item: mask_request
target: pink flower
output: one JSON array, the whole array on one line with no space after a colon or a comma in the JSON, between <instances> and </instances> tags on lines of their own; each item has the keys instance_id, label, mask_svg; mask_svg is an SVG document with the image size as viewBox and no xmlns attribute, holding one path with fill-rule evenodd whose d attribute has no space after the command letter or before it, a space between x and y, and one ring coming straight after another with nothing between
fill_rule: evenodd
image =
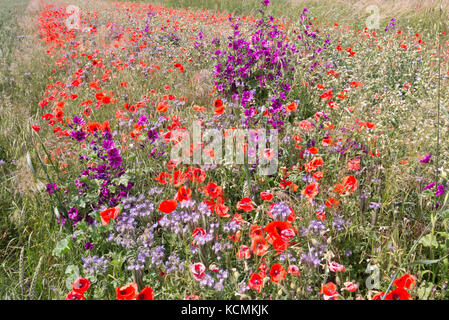
<instances>
[{"instance_id":1,"label":"pink flower","mask_svg":"<svg viewBox=\"0 0 449 320\"><path fill-rule=\"evenodd\" d=\"M335 262L332 262L328 264L329 271L334 272L345 272L345 267L342 265Z\"/></svg>"},{"instance_id":2,"label":"pink flower","mask_svg":"<svg viewBox=\"0 0 449 320\"><path fill-rule=\"evenodd\" d=\"M292 275L293 276L300 276L300 274L299 267L296 265L289 265L288 268L288 273Z\"/></svg>"},{"instance_id":3,"label":"pink flower","mask_svg":"<svg viewBox=\"0 0 449 320\"><path fill-rule=\"evenodd\" d=\"M201 263L196 263L190 266L190 270L194 278L198 281L202 280L204 278L205 274L206 267Z\"/></svg>"},{"instance_id":4,"label":"pink flower","mask_svg":"<svg viewBox=\"0 0 449 320\"><path fill-rule=\"evenodd\" d=\"M359 287L359 283L349 282L345 282L344 285L345 287L340 290L344 291L342 290L348 290L346 291L352 292L356 291Z\"/></svg>"}]
</instances>

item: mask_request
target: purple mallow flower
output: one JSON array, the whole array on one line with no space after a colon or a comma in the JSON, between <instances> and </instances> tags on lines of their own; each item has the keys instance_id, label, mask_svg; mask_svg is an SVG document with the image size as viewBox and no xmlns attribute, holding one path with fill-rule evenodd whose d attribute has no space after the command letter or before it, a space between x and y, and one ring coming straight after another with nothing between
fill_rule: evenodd
<instances>
[{"instance_id":1,"label":"purple mallow flower","mask_svg":"<svg viewBox=\"0 0 449 320\"><path fill-rule=\"evenodd\" d=\"M47 183L46 189L49 194L53 194L57 189L58 191L58 187L56 183L49 183L48 185Z\"/></svg>"},{"instance_id":2,"label":"purple mallow flower","mask_svg":"<svg viewBox=\"0 0 449 320\"><path fill-rule=\"evenodd\" d=\"M429 163L431 161L430 157L431 159L431 154L429 154L425 156L419 161L422 163Z\"/></svg>"},{"instance_id":3,"label":"purple mallow flower","mask_svg":"<svg viewBox=\"0 0 449 320\"><path fill-rule=\"evenodd\" d=\"M437 186L437 189L435 195L436 196L438 197L444 194L445 190L444 186L445 185L441 184Z\"/></svg>"},{"instance_id":4,"label":"purple mallow flower","mask_svg":"<svg viewBox=\"0 0 449 320\"><path fill-rule=\"evenodd\" d=\"M437 183L433 182L427 185L422 189L423 191L426 190L433 188L436 184Z\"/></svg>"}]
</instances>

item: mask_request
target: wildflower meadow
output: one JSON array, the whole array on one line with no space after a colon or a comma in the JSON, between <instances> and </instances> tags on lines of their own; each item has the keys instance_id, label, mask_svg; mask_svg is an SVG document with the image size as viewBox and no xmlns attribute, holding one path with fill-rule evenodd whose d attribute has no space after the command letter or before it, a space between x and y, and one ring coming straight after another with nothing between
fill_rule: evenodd
<instances>
[{"instance_id":1,"label":"wildflower meadow","mask_svg":"<svg viewBox=\"0 0 449 320\"><path fill-rule=\"evenodd\" d=\"M449 1L249 0L110 1L64 0L0 0L0 300L433 300L448 300L449 262L449 112Z\"/></svg>"}]
</instances>

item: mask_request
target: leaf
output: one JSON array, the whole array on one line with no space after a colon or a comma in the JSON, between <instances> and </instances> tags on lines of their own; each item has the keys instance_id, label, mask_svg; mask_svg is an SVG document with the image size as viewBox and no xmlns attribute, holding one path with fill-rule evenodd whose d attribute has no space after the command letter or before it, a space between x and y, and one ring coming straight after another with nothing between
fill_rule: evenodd
<instances>
[{"instance_id":1,"label":"leaf","mask_svg":"<svg viewBox=\"0 0 449 320\"><path fill-rule=\"evenodd\" d=\"M66 282L66 286L67 290L72 290L72 284L79 276L80 275L78 266L73 265L68 265L65 271L66 277L67 275Z\"/></svg>"},{"instance_id":2,"label":"leaf","mask_svg":"<svg viewBox=\"0 0 449 320\"><path fill-rule=\"evenodd\" d=\"M446 212L441 213L441 216L445 219L449 219L449 210L444 211ZM448 194L449 196L449 193Z\"/></svg>"},{"instance_id":3,"label":"leaf","mask_svg":"<svg viewBox=\"0 0 449 320\"><path fill-rule=\"evenodd\" d=\"M27 152L26 157L27 163L34 176L36 176L36 172L32 163L31 158L29 152Z\"/></svg>"},{"instance_id":4,"label":"leaf","mask_svg":"<svg viewBox=\"0 0 449 320\"><path fill-rule=\"evenodd\" d=\"M424 280L423 282L419 287L417 290L417 295L420 301L421 300L427 300L431 293L433 288L433 284L431 283L426 283Z\"/></svg>"},{"instance_id":5,"label":"leaf","mask_svg":"<svg viewBox=\"0 0 449 320\"><path fill-rule=\"evenodd\" d=\"M65 274L68 275L74 274L78 275L79 274L79 270L78 266L74 265L68 265L65 271Z\"/></svg>"},{"instance_id":6,"label":"leaf","mask_svg":"<svg viewBox=\"0 0 449 320\"><path fill-rule=\"evenodd\" d=\"M131 177L126 174L123 175L119 177L121 178L115 179L113 180L116 180L118 185L122 185L127 186L130 179L130 178Z\"/></svg>"},{"instance_id":7,"label":"leaf","mask_svg":"<svg viewBox=\"0 0 449 320\"><path fill-rule=\"evenodd\" d=\"M449 239L449 233L445 232L437 232L437 234L445 238L445 239Z\"/></svg>"},{"instance_id":8,"label":"leaf","mask_svg":"<svg viewBox=\"0 0 449 320\"><path fill-rule=\"evenodd\" d=\"M54 212L56 217L59 219L61 216L57 207L54 207Z\"/></svg>"},{"instance_id":9,"label":"leaf","mask_svg":"<svg viewBox=\"0 0 449 320\"><path fill-rule=\"evenodd\" d=\"M437 248L438 247L438 243L436 240L435 236L431 235L433 234L429 234L425 236L418 242L421 244L426 247L432 247L432 246Z\"/></svg>"},{"instance_id":10,"label":"leaf","mask_svg":"<svg viewBox=\"0 0 449 320\"><path fill-rule=\"evenodd\" d=\"M436 260L419 260L411 262L410 265L428 265L437 263L442 259L438 259Z\"/></svg>"},{"instance_id":11,"label":"leaf","mask_svg":"<svg viewBox=\"0 0 449 320\"><path fill-rule=\"evenodd\" d=\"M66 253L70 250L71 242L71 236L69 236L66 238L61 240L57 243L55 248L53 249L52 254L57 257L60 257Z\"/></svg>"}]
</instances>

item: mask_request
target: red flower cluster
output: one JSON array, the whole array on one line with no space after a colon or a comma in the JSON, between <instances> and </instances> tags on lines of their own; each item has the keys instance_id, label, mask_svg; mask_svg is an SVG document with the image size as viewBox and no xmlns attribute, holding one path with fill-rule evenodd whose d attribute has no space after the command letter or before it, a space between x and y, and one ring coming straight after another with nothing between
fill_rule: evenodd
<instances>
[{"instance_id":1,"label":"red flower cluster","mask_svg":"<svg viewBox=\"0 0 449 320\"><path fill-rule=\"evenodd\" d=\"M141 291L138 294L138 288L137 284L133 282L129 284L122 287L116 287L116 294L117 300L154 300L154 292L152 288L147 286Z\"/></svg>"},{"instance_id":2,"label":"red flower cluster","mask_svg":"<svg viewBox=\"0 0 449 320\"><path fill-rule=\"evenodd\" d=\"M90 287L90 282L87 278L79 277L79 278L75 280L72 284L72 291L71 291L66 295L65 300L86 300L84 294Z\"/></svg>"},{"instance_id":3,"label":"red flower cluster","mask_svg":"<svg viewBox=\"0 0 449 320\"><path fill-rule=\"evenodd\" d=\"M386 292L379 292L373 296L372 300L382 300L384 296L384 300L412 300L410 293L405 289L410 289L411 287L416 285L416 278L412 275L406 274L398 279L394 279L393 285L397 287L397 288L388 293L385 297L385 293Z\"/></svg>"}]
</instances>

